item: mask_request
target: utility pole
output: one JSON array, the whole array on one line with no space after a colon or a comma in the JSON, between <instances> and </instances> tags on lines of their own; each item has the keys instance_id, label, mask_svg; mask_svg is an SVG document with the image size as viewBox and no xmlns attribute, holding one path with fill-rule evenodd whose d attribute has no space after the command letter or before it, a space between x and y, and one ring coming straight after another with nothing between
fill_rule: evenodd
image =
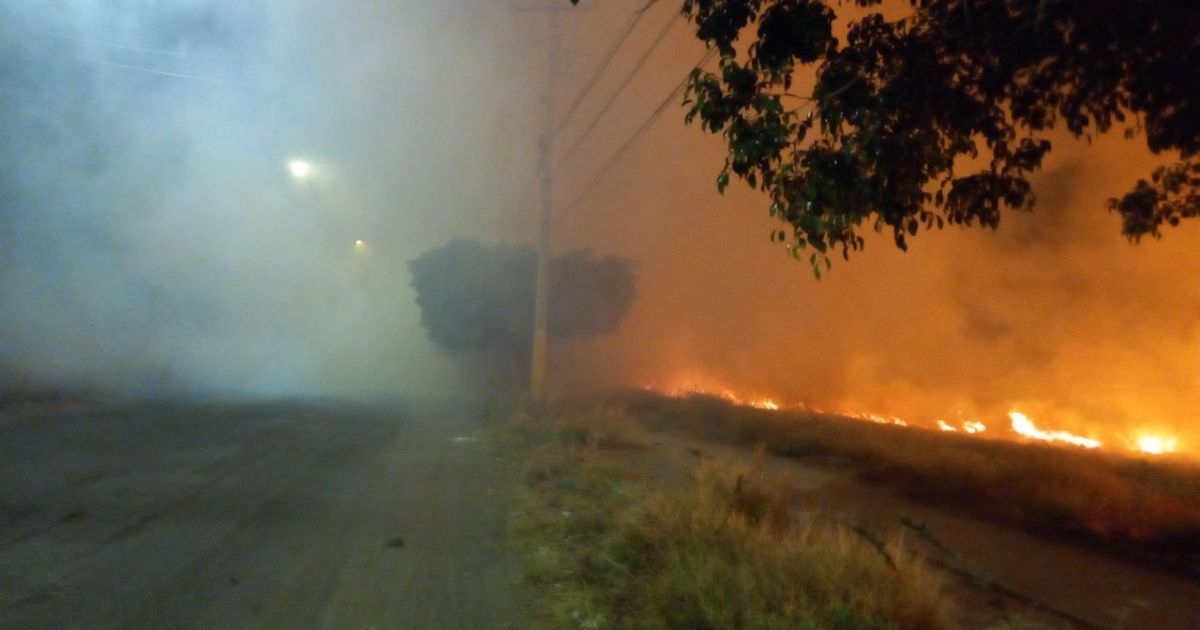
<instances>
[{"instance_id":1,"label":"utility pole","mask_svg":"<svg viewBox=\"0 0 1200 630\"><path fill-rule=\"evenodd\" d=\"M552 7L545 10L549 13L549 37L547 91L544 97L545 115L545 127L539 139L540 157L540 213L537 258L530 382L532 395L535 400L544 400L546 395L549 280L551 249L552 200L553 148L555 121L555 96L557 80L560 69L559 8Z\"/></svg>"}]
</instances>

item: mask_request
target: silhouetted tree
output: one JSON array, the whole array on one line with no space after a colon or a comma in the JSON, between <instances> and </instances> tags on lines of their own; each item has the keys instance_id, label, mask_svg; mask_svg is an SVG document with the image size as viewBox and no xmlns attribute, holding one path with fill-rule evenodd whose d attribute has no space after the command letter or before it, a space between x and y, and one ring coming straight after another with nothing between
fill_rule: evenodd
<instances>
[{"instance_id":1,"label":"silhouetted tree","mask_svg":"<svg viewBox=\"0 0 1200 630\"><path fill-rule=\"evenodd\" d=\"M425 329L434 343L453 353L488 359L493 367L521 377L529 360L533 320L533 299L535 286L536 256L532 249L501 244L488 246L473 240L455 239L408 262ZM597 260L588 251L574 250L551 259L548 334L557 339L598 336L614 331L631 306L635 296L634 275L630 262L612 256Z\"/></svg>"},{"instance_id":2,"label":"silhouetted tree","mask_svg":"<svg viewBox=\"0 0 1200 630\"><path fill-rule=\"evenodd\" d=\"M806 252L818 275L832 249L846 256L862 247L864 226L891 233L901 250L918 230L953 225L996 227L1003 209L1029 209L1035 200L1027 177L1039 169L1051 145L1047 137L1057 126L1085 139L1123 125L1127 137L1143 136L1152 151L1178 153L1178 162L1158 169L1108 206L1123 218L1123 234L1135 241L1200 212L1200 1L1180 0L894 0L884 9L882 0L684 0L683 11L701 40L721 53L718 72L695 71L689 80L687 120L724 135L729 152L716 184L723 191L732 174L769 195L769 213L787 225L771 234L798 258ZM812 93L793 93L796 70L807 66L816 71ZM835 19L847 28L845 38L835 37Z\"/></svg>"}]
</instances>

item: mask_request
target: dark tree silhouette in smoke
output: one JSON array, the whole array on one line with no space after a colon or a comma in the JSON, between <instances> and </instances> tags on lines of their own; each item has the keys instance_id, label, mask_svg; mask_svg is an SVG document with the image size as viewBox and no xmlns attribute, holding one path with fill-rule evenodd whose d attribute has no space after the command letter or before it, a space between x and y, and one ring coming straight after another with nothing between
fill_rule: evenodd
<instances>
[{"instance_id":1,"label":"dark tree silhouette in smoke","mask_svg":"<svg viewBox=\"0 0 1200 630\"><path fill-rule=\"evenodd\" d=\"M844 258L863 247L865 229L890 232L901 250L918 231L952 225L997 227L1003 209L1028 209L1035 203L1029 180L1051 148L1047 135L1058 127L1084 139L1122 127L1128 137L1143 136L1152 152L1178 154L1178 163L1158 169L1108 206L1123 218L1123 234L1135 241L1200 212L1200 4L1192 0L910 0L889 3L886 17L882 0L686 0L682 5L700 40L721 53L718 71L694 70L687 87L687 120L725 137L729 152L716 184L723 192L732 174L769 195L769 213L787 225L771 234L797 258L807 255L818 275L837 249ZM794 93L796 72L804 66L816 71L812 94ZM835 26L848 28L844 41L835 36Z\"/></svg>"},{"instance_id":2,"label":"dark tree silhouette in smoke","mask_svg":"<svg viewBox=\"0 0 1200 630\"><path fill-rule=\"evenodd\" d=\"M433 342L452 353L486 359L490 369L499 369L516 378L522 377L530 355L536 263L536 254L529 248L499 244L492 247L469 239L455 239L408 262L425 329ZM549 334L557 339L592 337L615 331L635 299L634 272L628 260L611 257L595 260L588 251L574 250L552 258L550 278Z\"/></svg>"}]
</instances>

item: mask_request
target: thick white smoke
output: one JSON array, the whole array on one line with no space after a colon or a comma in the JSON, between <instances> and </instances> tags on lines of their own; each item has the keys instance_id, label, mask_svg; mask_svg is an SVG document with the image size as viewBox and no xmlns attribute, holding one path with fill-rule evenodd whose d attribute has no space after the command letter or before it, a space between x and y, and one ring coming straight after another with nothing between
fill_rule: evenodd
<instances>
[{"instance_id":1,"label":"thick white smoke","mask_svg":"<svg viewBox=\"0 0 1200 630\"><path fill-rule=\"evenodd\" d=\"M403 262L455 235L512 236L526 228L523 188L537 154L529 90L523 86L524 45L518 17L484 3L374 0L354 3L120 0L35 3L11 1L0 4L0 123L5 131L0 163L0 361L8 382L152 393L179 391L328 394L446 391L450 369L424 339ZM312 174L298 181L285 168L289 159L311 160Z\"/></svg>"}]
</instances>

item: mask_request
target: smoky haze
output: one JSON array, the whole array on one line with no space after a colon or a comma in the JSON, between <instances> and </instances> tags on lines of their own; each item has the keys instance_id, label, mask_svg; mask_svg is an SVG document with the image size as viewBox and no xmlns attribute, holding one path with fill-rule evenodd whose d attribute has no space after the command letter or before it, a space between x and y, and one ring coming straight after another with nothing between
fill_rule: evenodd
<instances>
[{"instance_id":1,"label":"smoky haze","mask_svg":"<svg viewBox=\"0 0 1200 630\"><path fill-rule=\"evenodd\" d=\"M131 390L165 387L281 393L365 393L454 389L454 365L435 351L422 331L404 263L456 236L528 244L535 222L533 186L546 66L546 15L515 12L501 2L82 2L54 5L8 1L0 14L3 147L0 356L21 378ZM714 179L724 157L721 140L687 127L674 104L592 189L588 184L705 51L679 19L575 154L556 173L555 249L586 248L635 262L639 299L614 335L551 349L552 386L560 392L620 386L699 384L841 409L919 418L972 418L995 424L1016 407L1049 426L1115 439L1145 430L1177 433L1183 450L1197 443L1194 413L1200 405L1200 268L1193 262L1200 229L1186 223L1159 241L1127 244L1103 201L1130 188L1154 164L1141 139L1101 138L1090 144L1059 138L1035 186L1039 204L1032 214L1008 213L998 231L954 230L919 236L905 255L881 237L819 281L770 243L764 199L739 185L718 197ZM561 117L641 1L594 3L562 16L563 54L556 109ZM575 143L672 17L675 4L655 3L555 143L559 152ZM312 160L312 177L293 181L285 164L296 157ZM112 47L98 41L178 53L167 55Z\"/></svg>"},{"instance_id":2,"label":"smoky haze","mask_svg":"<svg viewBox=\"0 0 1200 630\"><path fill-rule=\"evenodd\" d=\"M556 236L563 247L590 243L638 262L640 297L619 333L573 353L607 369L566 375L576 387L593 386L604 380L628 386L730 388L747 398L762 396L847 411L896 415L915 420L974 419L1003 426L1008 411L1020 408L1042 424L1097 436L1114 445L1146 432L1178 434L1182 451L1200 441L1194 417L1200 406L1200 267L1194 262L1200 227L1186 223L1158 239L1132 245L1120 236L1120 217L1105 210L1105 200L1123 193L1172 156L1150 156L1141 137L1125 141L1118 132L1089 143L1060 136L1034 184L1039 203L1033 213L1007 213L998 231L953 229L920 235L903 254L885 237L869 238L866 252L834 266L820 281L771 242L766 199L739 184L717 197L714 180L725 156L722 140L683 124L681 111L673 108L583 202L565 217ZM704 51L687 28L675 26L663 46L672 53L654 58L615 109L626 109L603 123L587 159L603 161ZM616 30L614 20L603 37L582 27L568 38L598 52ZM644 19L636 52L647 46L669 10ZM606 87L612 90L638 54L628 52ZM567 175L561 193L563 202L588 181ZM570 83L579 86L595 62L590 57ZM800 77L795 88L800 94L811 81Z\"/></svg>"},{"instance_id":3,"label":"smoky haze","mask_svg":"<svg viewBox=\"0 0 1200 630\"><path fill-rule=\"evenodd\" d=\"M0 189L0 357L8 383L142 393L169 391L330 394L444 392L453 387L452 369L425 340L403 263L455 234L517 239L528 229L516 211L536 158L536 118L528 116L523 19L494 4L462 1L277 2L110 0L50 3L0 2L0 128L4 128ZM288 173L288 160L306 160L312 170L301 180Z\"/></svg>"},{"instance_id":4,"label":"smoky haze","mask_svg":"<svg viewBox=\"0 0 1200 630\"><path fill-rule=\"evenodd\" d=\"M639 298L622 332L597 350L625 384L670 389L690 384L713 392L728 387L745 397L769 397L843 411L895 415L912 420L975 419L1003 427L1008 410L1021 409L1044 424L1097 436L1114 443L1148 431L1179 435L1182 448L1200 438L1194 420L1200 404L1200 270L1193 261L1200 231L1187 223L1158 240L1132 244L1121 238L1119 217L1104 210L1104 202L1149 172L1152 161L1138 145L1109 137L1090 145L1061 141L1035 185L1040 201L1032 214L1008 213L997 231L959 230L923 234L902 254L887 237L869 238L866 251L815 280L807 264L794 262L767 240L771 225L763 198L745 189L729 190L724 198L711 200L714 179L694 177L697 172L716 175L722 149L672 120L659 133L664 148L671 124L697 136L671 151L679 160L656 172L663 187L635 188L632 181L664 160L651 149L643 152L613 179L622 197L618 205L589 204L575 216L570 229L580 239L605 238L618 253L639 260ZM619 220L620 207L657 208L643 225Z\"/></svg>"}]
</instances>

